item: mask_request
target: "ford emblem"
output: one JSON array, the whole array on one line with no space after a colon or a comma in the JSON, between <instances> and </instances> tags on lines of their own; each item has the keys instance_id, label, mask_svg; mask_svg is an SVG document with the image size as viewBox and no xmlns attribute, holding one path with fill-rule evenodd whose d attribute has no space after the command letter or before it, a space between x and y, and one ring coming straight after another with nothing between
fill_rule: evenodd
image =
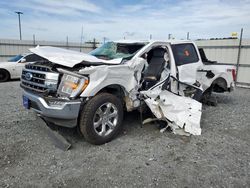
<instances>
[{"instance_id":1,"label":"ford emblem","mask_svg":"<svg viewBox=\"0 0 250 188\"><path fill-rule=\"evenodd\" d=\"M28 72L28 73L25 74L25 79L29 81L33 78L33 75L32 74Z\"/></svg>"}]
</instances>

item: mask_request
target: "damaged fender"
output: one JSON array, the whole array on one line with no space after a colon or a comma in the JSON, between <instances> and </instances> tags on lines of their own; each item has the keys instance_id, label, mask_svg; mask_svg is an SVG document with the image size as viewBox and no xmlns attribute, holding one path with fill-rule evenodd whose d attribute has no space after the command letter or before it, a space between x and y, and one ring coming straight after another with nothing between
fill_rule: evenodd
<instances>
[{"instance_id":1,"label":"damaged fender","mask_svg":"<svg viewBox=\"0 0 250 188\"><path fill-rule=\"evenodd\" d=\"M144 67L147 62L142 58L138 57L130 61L125 64L118 65L108 65L110 66L105 65L97 66L85 67L78 72L81 74L88 74L92 84L88 86L81 95L81 97L86 97L93 96L97 93L102 89L110 85L115 84L122 86L124 89L126 105L128 111L132 110L140 105L140 102L137 96L139 95L138 89L140 88L141 73Z\"/></svg>"},{"instance_id":2,"label":"damaged fender","mask_svg":"<svg viewBox=\"0 0 250 188\"><path fill-rule=\"evenodd\" d=\"M91 81L91 85L89 85L81 95L81 97L93 96L100 90L105 87L115 83L125 88L125 91L129 93L135 88L138 87L140 79L141 79L141 72L146 62L143 58L137 58L127 63L119 65L120 66L114 65L108 65L110 66L105 65L86 67L80 70L79 73L82 74L88 74Z\"/></svg>"}]
</instances>

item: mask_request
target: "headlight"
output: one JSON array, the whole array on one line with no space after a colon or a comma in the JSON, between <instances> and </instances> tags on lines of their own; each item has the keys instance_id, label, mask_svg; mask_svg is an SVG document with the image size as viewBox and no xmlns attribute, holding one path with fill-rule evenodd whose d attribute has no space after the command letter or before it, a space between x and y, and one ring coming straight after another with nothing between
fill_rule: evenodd
<instances>
[{"instance_id":1,"label":"headlight","mask_svg":"<svg viewBox=\"0 0 250 188\"><path fill-rule=\"evenodd\" d=\"M55 91L57 90L59 75L58 73L47 72L49 73L46 73L45 80L44 84L46 88L47 88L51 91Z\"/></svg>"},{"instance_id":2,"label":"headlight","mask_svg":"<svg viewBox=\"0 0 250 188\"><path fill-rule=\"evenodd\" d=\"M87 86L89 82L89 80L87 78L83 77L79 77L68 74L64 74L62 78L61 82L58 89L58 93L59 95L68 97L73 98L80 94Z\"/></svg>"},{"instance_id":3,"label":"headlight","mask_svg":"<svg viewBox=\"0 0 250 188\"><path fill-rule=\"evenodd\" d=\"M57 88L57 86L58 80L45 80L45 84L46 88L53 90L56 90Z\"/></svg>"}]
</instances>

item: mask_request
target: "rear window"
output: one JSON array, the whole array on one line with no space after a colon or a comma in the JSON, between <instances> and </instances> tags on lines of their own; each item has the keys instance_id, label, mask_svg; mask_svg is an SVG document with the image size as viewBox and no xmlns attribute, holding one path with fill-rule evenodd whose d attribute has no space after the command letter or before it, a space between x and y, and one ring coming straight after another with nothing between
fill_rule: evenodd
<instances>
[{"instance_id":1,"label":"rear window","mask_svg":"<svg viewBox=\"0 0 250 188\"><path fill-rule=\"evenodd\" d=\"M188 43L186 44L180 44L172 45L172 49L173 53L176 63L177 66L179 66L192 63L198 62L199 60L197 53L193 44Z\"/></svg>"}]
</instances>

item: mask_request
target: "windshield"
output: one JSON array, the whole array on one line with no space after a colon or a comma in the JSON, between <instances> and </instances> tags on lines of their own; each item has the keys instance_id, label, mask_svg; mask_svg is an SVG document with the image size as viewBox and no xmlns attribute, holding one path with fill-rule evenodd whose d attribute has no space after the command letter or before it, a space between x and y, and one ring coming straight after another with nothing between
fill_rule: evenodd
<instances>
[{"instance_id":1,"label":"windshield","mask_svg":"<svg viewBox=\"0 0 250 188\"><path fill-rule=\"evenodd\" d=\"M109 60L119 58L124 58L129 59L133 57L139 49L140 49L146 44L140 43L134 43L128 44L123 43L107 42L100 47L90 52L90 54L97 57L101 59Z\"/></svg>"},{"instance_id":2,"label":"windshield","mask_svg":"<svg viewBox=\"0 0 250 188\"><path fill-rule=\"evenodd\" d=\"M8 62L16 62L22 58L24 56L20 55L16 55L18 56L15 56L9 59Z\"/></svg>"}]
</instances>

